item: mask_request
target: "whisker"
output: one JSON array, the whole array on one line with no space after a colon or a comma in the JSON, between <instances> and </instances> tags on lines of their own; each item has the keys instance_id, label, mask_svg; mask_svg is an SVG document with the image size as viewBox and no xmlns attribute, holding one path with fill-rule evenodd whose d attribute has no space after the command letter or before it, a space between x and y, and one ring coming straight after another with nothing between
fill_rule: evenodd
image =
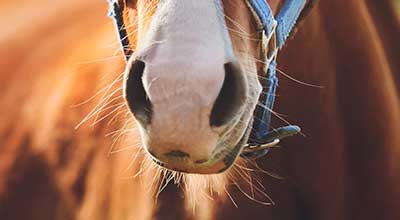
<instances>
[{"instance_id":1,"label":"whisker","mask_svg":"<svg viewBox=\"0 0 400 220\"><path fill-rule=\"evenodd\" d=\"M126 58L125 57L124 55L114 55L112 56L101 58L90 60L77 62L76 65L93 64L95 64L101 62L113 60L122 58ZM120 48L117 49L120 50Z\"/></svg>"},{"instance_id":2,"label":"whisker","mask_svg":"<svg viewBox=\"0 0 400 220\"><path fill-rule=\"evenodd\" d=\"M275 205L275 203L269 195L264 192L260 190L261 191L257 191L260 193L271 202L263 202L256 199L252 197L240 187L240 185L236 183L233 183L247 198L259 204L267 206Z\"/></svg>"},{"instance_id":3,"label":"whisker","mask_svg":"<svg viewBox=\"0 0 400 220\"><path fill-rule=\"evenodd\" d=\"M296 79L287 74L283 71L277 68L276 69L279 73L283 75L289 79L302 85L303 85L315 88L323 89L324 87L325 86L320 86L304 82Z\"/></svg>"},{"instance_id":4,"label":"whisker","mask_svg":"<svg viewBox=\"0 0 400 220\"><path fill-rule=\"evenodd\" d=\"M73 105L71 105L71 108L79 107L88 103L91 101L97 96L101 93L108 89L109 87L109 85L107 85L107 86L103 88L97 92L92 96L86 100L80 103Z\"/></svg>"},{"instance_id":5,"label":"whisker","mask_svg":"<svg viewBox=\"0 0 400 220\"><path fill-rule=\"evenodd\" d=\"M122 74L121 74L109 85L108 85L103 93L103 95L100 99L102 100L98 102L98 103L93 109L93 110L89 112L81 122L76 126L75 125L75 129L79 128L81 125L91 118L99 111L103 108L104 108L104 106L103 104L118 91L122 90L122 88L119 88L115 90L109 95L108 96L106 95L116 83L117 82L121 80L122 80ZM96 95L94 97L98 95L96 93ZM102 107L99 106L103 105Z\"/></svg>"},{"instance_id":6,"label":"whisker","mask_svg":"<svg viewBox=\"0 0 400 220\"><path fill-rule=\"evenodd\" d=\"M226 188L224 187L225 192L228 196L232 202L235 207L238 208L239 208L237 204L234 200L233 198Z\"/></svg>"},{"instance_id":7,"label":"whisker","mask_svg":"<svg viewBox=\"0 0 400 220\"><path fill-rule=\"evenodd\" d=\"M279 119L288 125L291 125L291 123L285 119L276 112L271 109L265 105L261 103L257 103L257 106L259 106L270 112Z\"/></svg>"}]
</instances>

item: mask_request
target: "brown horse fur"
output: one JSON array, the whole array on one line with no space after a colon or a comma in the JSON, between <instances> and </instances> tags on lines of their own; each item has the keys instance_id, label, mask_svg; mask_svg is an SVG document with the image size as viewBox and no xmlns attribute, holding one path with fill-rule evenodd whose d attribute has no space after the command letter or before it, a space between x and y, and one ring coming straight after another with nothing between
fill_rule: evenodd
<instances>
[{"instance_id":1,"label":"brown horse fur","mask_svg":"<svg viewBox=\"0 0 400 220\"><path fill-rule=\"evenodd\" d=\"M135 130L115 131L125 127L130 129L132 121L129 114L125 115L122 105L119 74L123 71L124 66L111 20L106 17L107 3L98 1L25 1L20 2L2 1L0 5L2 31L0 35L0 84L2 91L0 100L0 219L59 219L117 219L145 220L150 219L212 219L342 219L386 219L400 219L400 156L399 53L400 43L399 24L390 2L377 3L373 1L322 1L279 55L280 70L297 79L325 87L320 89L299 84L281 75L276 111L286 115L289 121L303 126L305 137L297 137L282 143L283 148L277 149L258 162L261 168L284 177L282 181L261 172L251 172L266 187L265 191L272 197L276 206L265 206L249 200L235 185L226 190L239 208L229 201L214 195L214 201L201 196L193 216L191 211L187 212L180 191L172 184L167 185L156 201L148 186L166 174L155 169L138 150L139 138ZM72 129L98 104L109 106L99 110L98 119L108 115L108 119L96 123L96 115L76 130ZM186 179L193 191L205 184L201 176ZM112 136L122 134L115 145ZM241 173L245 182L249 173ZM88 100L98 90L99 94ZM276 120L274 126L281 122Z\"/></svg>"}]
</instances>

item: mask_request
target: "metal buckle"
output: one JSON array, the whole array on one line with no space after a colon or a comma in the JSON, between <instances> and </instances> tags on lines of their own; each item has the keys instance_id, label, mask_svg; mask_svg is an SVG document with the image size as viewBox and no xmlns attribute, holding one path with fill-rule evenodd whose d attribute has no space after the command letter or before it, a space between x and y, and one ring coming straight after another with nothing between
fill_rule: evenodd
<instances>
[{"instance_id":1,"label":"metal buckle","mask_svg":"<svg viewBox=\"0 0 400 220\"><path fill-rule=\"evenodd\" d=\"M244 148L243 153L248 153L262 150L269 149L273 147L275 147L280 143L280 139L274 139L273 141L268 143L262 144L257 144L251 145L253 144L248 144L244 145Z\"/></svg>"},{"instance_id":2,"label":"metal buckle","mask_svg":"<svg viewBox=\"0 0 400 220\"><path fill-rule=\"evenodd\" d=\"M241 157L248 159L256 159L261 157L267 154L271 148L275 148L280 146L277 144L279 144L281 140L287 137L293 136L301 132L301 131L300 127L292 125L289 126L281 127L273 130L268 133L262 140L257 140L257 143L252 143L244 145L241 155Z\"/></svg>"}]
</instances>

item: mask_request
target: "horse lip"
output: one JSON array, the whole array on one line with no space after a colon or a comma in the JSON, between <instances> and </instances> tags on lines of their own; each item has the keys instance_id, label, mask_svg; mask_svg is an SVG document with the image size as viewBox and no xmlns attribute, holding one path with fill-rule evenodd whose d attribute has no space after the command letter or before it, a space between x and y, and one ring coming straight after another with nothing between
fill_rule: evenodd
<instances>
[{"instance_id":1,"label":"horse lip","mask_svg":"<svg viewBox=\"0 0 400 220\"><path fill-rule=\"evenodd\" d=\"M217 144L215 151L219 151L212 155L210 159L206 160L191 161L183 165L179 164L178 166L175 164L169 163L165 163L154 157L154 154L150 153L152 160L158 165L166 169L174 171L186 173L203 174L215 174L222 173L229 169L235 162L240 155L241 152L247 142L248 137L251 130L251 122L247 127L245 132L234 147L228 148L221 146L221 143ZM228 134L235 127L233 126L237 123L236 120L232 122L232 125L227 126L223 126L225 130L220 138L221 138ZM180 159L180 162L190 160L186 157Z\"/></svg>"},{"instance_id":2,"label":"horse lip","mask_svg":"<svg viewBox=\"0 0 400 220\"><path fill-rule=\"evenodd\" d=\"M205 174L216 174L221 173L229 169L234 163L239 156L239 155L243 147L240 143L233 148L222 155L218 155L217 157L213 157L208 160L195 161L194 163L187 165L179 165L171 163L165 163L159 160L151 155L152 160L158 165L169 170L186 173Z\"/></svg>"}]
</instances>

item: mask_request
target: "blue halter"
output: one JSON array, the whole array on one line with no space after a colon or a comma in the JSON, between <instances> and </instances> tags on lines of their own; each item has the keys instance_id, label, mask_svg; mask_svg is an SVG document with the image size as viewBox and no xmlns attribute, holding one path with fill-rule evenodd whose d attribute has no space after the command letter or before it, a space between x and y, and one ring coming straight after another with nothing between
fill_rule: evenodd
<instances>
[{"instance_id":1,"label":"blue halter","mask_svg":"<svg viewBox=\"0 0 400 220\"><path fill-rule=\"evenodd\" d=\"M276 74L276 59L278 50L282 48L293 29L298 19L305 10L306 4L306 0L286 0L279 13L275 19L267 0L247 0L249 7L254 13L258 23L263 43L261 56L265 64L260 74L266 77L266 81L261 81L264 89L259 99L259 103L254 112L253 123L249 125L250 136L242 152L241 156L245 158L252 159L258 158L267 154L270 148L277 146L281 139L300 133L300 127L292 125L270 130L270 122L278 81ZM125 57L127 61L133 52L129 40L125 26L123 16L124 8L126 4L124 0L109 0L112 7L110 16L112 16L118 29L118 32ZM318 0L309 0L311 6Z\"/></svg>"},{"instance_id":2,"label":"blue halter","mask_svg":"<svg viewBox=\"0 0 400 220\"><path fill-rule=\"evenodd\" d=\"M266 155L270 148L277 146L281 139L298 134L301 129L297 126L291 125L270 130L271 115L278 83L278 79L276 75L276 68L277 64L276 59L278 50L282 48L306 5L306 0L286 0L279 13L275 19L271 9L266 0L248 0L248 4L258 19L258 24L262 33L263 45L262 56L265 63L264 68L261 75L267 76L265 82L261 81L263 85L263 92L260 96L259 103L254 112L253 124L248 143L241 156L248 158L257 158Z\"/></svg>"}]
</instances>

